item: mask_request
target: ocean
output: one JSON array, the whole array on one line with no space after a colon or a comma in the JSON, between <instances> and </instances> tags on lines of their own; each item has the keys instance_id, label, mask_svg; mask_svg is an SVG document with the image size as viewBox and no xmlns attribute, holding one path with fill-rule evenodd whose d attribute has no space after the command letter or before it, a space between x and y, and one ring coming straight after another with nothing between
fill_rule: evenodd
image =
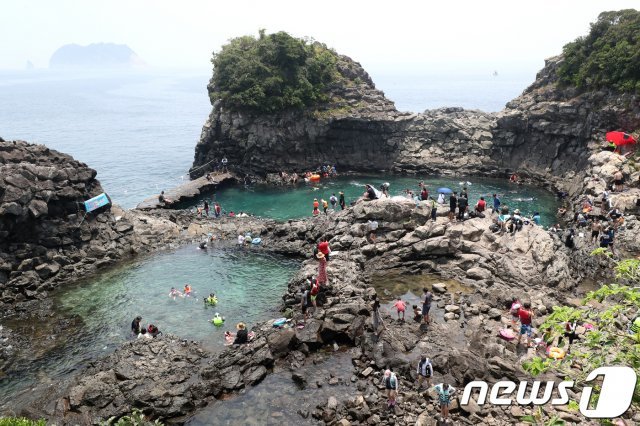
<instances>
[{"instance_id":1,"label":"ocean","mask_svg":"<svg viewBox=\"0 0 640 426\"><path fill-rule=\"evenodd\" d=\"M98 178L114 202L126 208L132 208L141 200L188 178L188 172L202 127L211 109L206 88L210 74L199 71L146 70L134 72L70 73L50 70L0 71L0 136L6 140L20 139L45 145L73 156L98 171ZM383 73L372 75L374 82L401 111L421 112L427 109L449 106L495 111L501 110L508 101L517 96L533 81L534 75L523 73L510 75L472 74L453 74L407 75Z\"/></svg>"}]
</instances>

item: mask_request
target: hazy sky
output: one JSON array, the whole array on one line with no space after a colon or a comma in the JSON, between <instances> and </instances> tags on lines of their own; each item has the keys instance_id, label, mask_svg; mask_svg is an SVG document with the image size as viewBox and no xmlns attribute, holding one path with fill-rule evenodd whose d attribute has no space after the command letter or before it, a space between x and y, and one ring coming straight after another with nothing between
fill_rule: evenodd
<instances>
[{"instance_id":1,"label":"hazy sky","mask_svg":"<svg viewBox=\"0 0 640 426\"><path fill-rule=\"evenodd\" d=\"M1 2L0 7L2 22L0 26L0 69L24 67L28 59L38 67L46 67L51 54L60 46L69 43L115 42L129 45L145 61L153 67L166 67L210 69L210 55L228 39L239 35L256 34L260 27L270 32L284 30L298 36L310 36L361 62L368 69L396 71L400 74L427 70L504 69L530 70L541 68L544 58L560 53L563 45L588 31L588 26L601 11L640 7L640 0L614 0L446 1L357 1L341 0L295 1L131 0L23 0Z\"/></svg>"}]
</instances>

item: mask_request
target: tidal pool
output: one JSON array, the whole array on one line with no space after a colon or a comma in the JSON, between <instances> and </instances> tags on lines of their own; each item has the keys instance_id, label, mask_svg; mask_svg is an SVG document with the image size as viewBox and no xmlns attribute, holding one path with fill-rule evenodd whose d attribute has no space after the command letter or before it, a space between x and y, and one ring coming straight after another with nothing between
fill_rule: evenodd
<instances>
[{"instance_id":1,"label":"tidal pool","mask_svg":"<svg viewBox=\"0 0 640 426\"><path fill-rule=\"evenodd\" d=\"M251 329L253 323L275 317L289 280L297 269L298 262L267 254L258 250L238 250L226 248L203 250L188 246L171 253L161 254L106 273L92 280L67 287L55 294L55 318L69 318L60 322L68 325L64 330L41 326L30 320L8 324L33 340L33 345L29 353L19 353L17 361L0 381L1 406L16 393L28 387L52 383L77 371L93 360L110 353L130 337L130 323L138 315L143 316L142 324L154 323L163 333L171 333L190 340L201 340L204 346L214 350L222 348L224 343L223 331L235 329L236 322L244 321ZM174 300L168 296L171 286L181 289L189 282L195 292L192 297L179 297ZM215 292L220 303L214 307L205 306L202 299L211 292ZM223 327L216 327L209 321L217 311L227 319Z\"/></svg>"},{"instance_id":2,"label":"tidal pool","mask_svg":"<svg viewBox=\"0 0 640 426\"><path fill-rule=\"evenodd\" d=\"M501 199L502 203L508 205L512 210L518 207L525 216L530 216L536 211L540 212L543 225L548 226L554 223L558 204L554 194L538 187L512 184L506 179L472 178L439 178L415 176L395 176L343 176L331 179L325 179L318 183L300 183L294 187L290 185L278 187L259 185L229 187L203 198L218 201L226 212L246 212L253 215L282 220L294 219L311 216L314 198L328 200L334 192L337 198L340 191L344 192L347 205L363 194L365 184L369 183L379 188L382 183L389 182L391 195L402 195L405 189L411 189L417 194L419 181L424 181L431 195L437 196L436 190L441 187L446 187L459 192L463 186L467 186L471 208L484 195L488 206L492 206L492 194L497 193Z\"/></svg>"}]
</instances>

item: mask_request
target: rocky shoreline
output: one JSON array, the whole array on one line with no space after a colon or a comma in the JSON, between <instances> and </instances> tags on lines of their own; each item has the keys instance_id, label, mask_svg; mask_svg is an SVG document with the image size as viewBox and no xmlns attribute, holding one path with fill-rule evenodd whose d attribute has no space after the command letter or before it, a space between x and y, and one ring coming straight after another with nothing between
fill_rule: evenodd
<instances>
[{"instance_id":1,"label":"rocky shoreline","mask_svg":"<svg viewBox=\"0 0 640 426\"><path fill-rule=\"evenodd\" d=\"M354 373L352 398L324 400L299 414L327 425L372 424L435 424L436 403L433 393L423 394L411 388L417 356L426 352L434 363L437 381L445 380L460 388L473 379L518 381L530 377L520 365L533 354L495 336L504 323L505 304L512 295L531 301L542 318L557 304L576 304L584 281L602 279L611 260L589 256L594 247L586 238L578 238L574 249L567 248L560 236L531 225L513 235L490 232L490 217L449 224L446 218L430 221L428 206L398 200L361 201L343 212L284 223L256 218L205 220L180 210L123 210L115 205L83 218L80 203L103 192L94 170L64 154L22 141L0 142L0 299L3 321L28 315L51 316L50 294L61 286L135 258L194 242L211 232L231 246L238 234L250 230L264 240L260 249L305 260L283 296L283 309L292 308L297 321L302 285L317 271L312 252L320 237L327 237L335 253L328 265L329 280L321 306L303 328L276 329L267 321L254 326L256 337L251 343L215 354L172 334L149 342L127 342L115 352L53 388L34 390L31 398L11 408L32 418L44 417L60 424L94 424L106 418L124 416L134 408L170 424L182 424L210 402L258 384L272 371L292 371L292 382L310 387L303 368L314 361L319 349L349 346ZM195 152L193 179L208 170L203 166L225 155L237 174L262 177L283 170L301 172L331 161L344 170L499 176L515 171L533 183L566 191L568 225L585 197L598 198L608 186L616 169L621 169L629 185L625 192L611 194L611 203L625 213L626 223L615 239L620 256L637 256L640 251L639 224L640 170L632 160L600 150L603 132L613 127L640 128L640 97L606 91L586 93L558 87L555 71L562 58L551 58L533 85L498 114L447 108L416 114L399 113L358 64L341 57L349 65L342 70L361 82L353 87L333 87L345 104L318 110L262 116L226 110L216 102ZM376 340L370 322L375 278L391 272L408 275L432 274L457 281L470 290L465 295L438 285L437 310L442 316L431 326L397 321L385 314L386 331ZM474 403L452 407L453 421L460 424L511 425L533 411L531 407L480 407ZM395 412L386 411L380 380L381 369L392 366L405 386ZM0 329L0 369L7 370L15 360L11 345L29 349L29 340L5 326ZM556 415L571 424L591 424L569 407L544 407L546 416ZM375 245L366 239L368 219L380 222ZM640 422L640 414L629 410L624 417ZM543 378L559 382L561 373ZM580 370L579 361L567 368Z\"/></svg>"}]
</instances>

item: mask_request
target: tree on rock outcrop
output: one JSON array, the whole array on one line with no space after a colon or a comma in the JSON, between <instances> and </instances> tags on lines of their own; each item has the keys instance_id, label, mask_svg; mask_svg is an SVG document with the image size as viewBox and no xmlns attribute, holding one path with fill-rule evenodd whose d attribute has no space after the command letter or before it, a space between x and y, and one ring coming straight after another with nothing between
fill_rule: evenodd
<instances>
[{"instance_id":1,"label":"tree on rock outcrop","mask_svg":"<svg viewBox=\"0 0 640 426\"><path fill-rule=\"evenodd\" d=\"M590 89L610 88L621 91L640 93L640 12L633 9L605 12L600 14L597 21L591 24L591 29L589 34L565 45L563 51L564 60L560 66L558 72L561 82L581 88Z\"/></svg>"},{"instance_id":2,"label":"tree on rock outcrop","mask_svg":"<svg viewBox=\"0 0 640 426\"><path fill-rule=\"evenodd\" d=\"M211 101L221 100L225 106L234 109L271 113L287 109L299 109L328 100L327 85L339 78L336 65L338 61L337 54L321 43L295 38L285 32L267 34L261 29L258 39L252 36L245 36L232 39L221 50L213 55L214 72L209 87Z\"/></svg>"}]
</instances>

